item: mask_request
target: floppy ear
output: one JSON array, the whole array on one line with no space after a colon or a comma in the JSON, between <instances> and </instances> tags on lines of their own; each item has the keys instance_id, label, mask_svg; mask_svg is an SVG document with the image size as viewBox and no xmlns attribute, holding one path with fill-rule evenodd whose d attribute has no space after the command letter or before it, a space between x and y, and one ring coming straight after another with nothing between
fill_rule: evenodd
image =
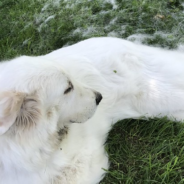
<instances>
[{"instance_id":1,"label":"floppy ear","mask_svg":"<svg viewBox=\"0 0 184 184\"><path fill-rule=\"evenodd\" d=\"M24 93L14 92L0 92L0 135L4 134L13 124L15 121L20 110L22 104L25 97L25 95Z\"/></svg>"},{"instance_id":2,"label":"floppy ear","mask_svg":"<svg viewBox=\"0 0 184 184\"><path fill-rule=\"evenodd\" d=\"M16 122L15 120L16 126L20 129L18 130L23 130L28 129L35 126L40 118L42 113L41 112L41 105L40 100L39 100L37 95L35 94L28 94L30 95L26 95L23 100L20 111L17 115Z\"/></svg>"}]
</instances>

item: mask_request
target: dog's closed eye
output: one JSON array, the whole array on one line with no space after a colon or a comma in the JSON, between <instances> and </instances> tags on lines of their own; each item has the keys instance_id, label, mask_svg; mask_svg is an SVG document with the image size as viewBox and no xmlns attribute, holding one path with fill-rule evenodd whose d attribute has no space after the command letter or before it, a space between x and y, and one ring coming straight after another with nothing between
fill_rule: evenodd
<instances>
[{"instance_id":1,"label":"dog's closed eye","mask_svg":"<svg viewBox=\"0 0 184 184\"><path fill-rule=\"evenodd\" d=\"M72 91L73 90L73 86L71 82L69 82L69 86L68 87L64 92L64 94L66 94Z\"/></svg>"}]
</instances>

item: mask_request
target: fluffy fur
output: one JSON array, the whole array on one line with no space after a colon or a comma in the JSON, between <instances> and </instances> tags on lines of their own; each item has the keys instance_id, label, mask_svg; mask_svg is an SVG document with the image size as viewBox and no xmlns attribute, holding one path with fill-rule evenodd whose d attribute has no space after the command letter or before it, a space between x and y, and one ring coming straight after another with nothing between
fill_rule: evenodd
<instances>
[{"instance_id":1,"label":"fluffy fur","mask_svg":"<svg viewBox=\"0 0 184 184\"><path fill-rule=\"evenodd\" d=\"M20 57L9 62L5 62L0 65L0 83L1 87L0 100L0 145L0 184L97 184L102 178L105 172L102 168L108 169L108 159L103 147L107 134L113 123L121 119L131 118L152 117L160 117L165 116L177 120L184 120L184 72L184 54L177 51L171 51L135 44L121 39L113 38L92 38L71 46L57 50L45 56L33 57ZM95 91L101 92L103 98L96 111L95 101L100 97ZM73 89L69 89L72 83ZM86 122L80 124L77 122Z\"/></svg>"}]
</instances>

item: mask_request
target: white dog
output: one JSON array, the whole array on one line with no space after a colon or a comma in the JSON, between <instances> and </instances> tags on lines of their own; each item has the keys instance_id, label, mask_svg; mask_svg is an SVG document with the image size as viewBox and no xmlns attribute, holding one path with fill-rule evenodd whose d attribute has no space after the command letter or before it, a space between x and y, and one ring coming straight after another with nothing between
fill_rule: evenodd
<instances>
[{"instance_id":1,"label":"white dog","mask_svg":"<svg viewBox=\"0 0 184 184\"><path fill-rule=\"evenodd\" d=\"M102 169L108 169L108 160L103 145L112 124L121 119L132 118L169 116L169 118L180 120L184 120L184 54L177 51L170 51L139 45L123 40L115 38L93 38L65 48L60 49L44 56L34 57L20 57L8 62L4 62L0 64L0 84L1 88L0 99L0 184L96 184L101 180L105 171ZM101 93L103 97L103 100L101 96L97 91ZM96 111L97 103L99 105Z\"/></svg>"}]
</instances>

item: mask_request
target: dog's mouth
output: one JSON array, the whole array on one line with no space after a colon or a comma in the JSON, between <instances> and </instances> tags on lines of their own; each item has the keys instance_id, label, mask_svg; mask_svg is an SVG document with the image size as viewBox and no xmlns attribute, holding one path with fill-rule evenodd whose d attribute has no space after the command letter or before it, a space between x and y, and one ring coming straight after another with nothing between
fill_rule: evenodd
<instances>
[{"instance_id":1,"label":"dog's mouth","mask_svg":"<svg viewBox=\"0 0 184 184\"><path fill-rule=\"evenodd\" d=\"M93 117L96 111L98 106L102 100L103 98L101 94L99 92L93 91L93 96L94 94L93 99L95 101L91 102L87 102L89 103L85 106L87 107L83 106L81 107L83 108L74 108L74 110L78 111L73 114L71 114L67 117L66 118L62 116L61 119L62 117L64 121L62 121L65 125L73 123L72 124L76 123L74 124L79 124L84 123ZM93 104L90 104L91 103Z\"/></svg>"},{"instance_id":2,"label":"dog's mouth","mask_svg":"<svg viewBox=\"0 0 184 184\"><path fill-rule=\"evenodd\" d=\"M73 120L69 120L69 122L73 124L74 123L78 124L83 123L90 119L91 119L91 118L93 115L90 117L86 118L86 120L81 121Z\"/></svg>"},{"instance_id":3,"label":"dog's mouth","mask_svg":"<svg viewBox=\"0 0 184 184\"><path fill-rule=\"evenodd\" d=\"M71 123L82 123L77 121L72 120L68 121Z\"/></svg>"}]
</instances>

